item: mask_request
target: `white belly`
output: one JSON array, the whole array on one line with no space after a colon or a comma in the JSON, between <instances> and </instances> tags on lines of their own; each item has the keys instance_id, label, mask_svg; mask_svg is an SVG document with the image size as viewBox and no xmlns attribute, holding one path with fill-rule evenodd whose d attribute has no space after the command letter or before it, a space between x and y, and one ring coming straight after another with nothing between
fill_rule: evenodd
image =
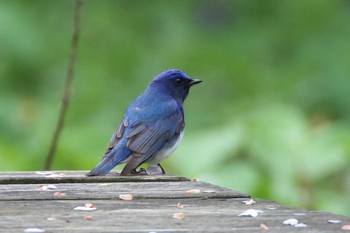
<instances>
[{"instance_id":1,"label":"white belly","mask_svg":"<svg viewBox=\"0 0 350 233\"><path fill-rule=\"evenodd\" d=\"M153 156L147 161L146 161L151 167L151 165L155 165L169 156L173 153L181 141L183 137L184 133L184 131L182 131L176 141L172 142L170 140L169 144L164 147Z\"/></svg>"}]
</instances>

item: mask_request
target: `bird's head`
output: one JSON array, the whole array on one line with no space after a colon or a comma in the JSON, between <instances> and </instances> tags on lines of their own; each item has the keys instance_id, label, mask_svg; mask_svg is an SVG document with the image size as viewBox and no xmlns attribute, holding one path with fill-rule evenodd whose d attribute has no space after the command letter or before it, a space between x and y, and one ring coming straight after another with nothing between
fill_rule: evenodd
<instances>
[{"instance_id":1,"label":"bird's head","mask_svg":"<svg viewBox=\"0 0 350 233\"><path fill-rule=\"evenodd\" d=\"M151 87L163 92L167 92L164 94L168 94L174 98L178 101L182 103L188 95L190 87L201 82L202 82L202 80L189 78L186 74L179 70L173 69L169 70L164 71L158 75L151 81L150 86Z\"/></svg>"}]
</instances>

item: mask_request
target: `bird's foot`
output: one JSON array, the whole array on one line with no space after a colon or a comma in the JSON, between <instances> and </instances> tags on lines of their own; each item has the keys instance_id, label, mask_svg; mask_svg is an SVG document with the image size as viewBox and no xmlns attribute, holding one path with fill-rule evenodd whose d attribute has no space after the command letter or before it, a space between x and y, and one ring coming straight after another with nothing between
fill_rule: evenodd
<instances>
[{"instance_id":1,"label":"bird's foot","mask_svg":"<svg viewBox=\"0 0 350 233\"><path fill-rule=\"evenodd\" d=\"M146 173L149 175L161 175L165 174L165 172L161 165L159 164L155 165L151 165L146 169Z\"/></svg>"},{"instance_id":2,"label":"bird's foot","mask_svg":"<svg viewBox=\"0 0 350 233\"><path fill-rule=\"evenodd\" d=\"M130 174L131 175L161 175L165 174L165 172L161 165L159 164L155 165L150 165L147 169L141 168L139 170L133 169Z\"/></svg>"},{"instance_id":3,"label":"bird's foot","mask_svg":"<svg viewBox=\"0 0 350 233\"><path fill-rule=\"evenodd\" d=\"M135 169L131 171L131 175L148 175L147 170L143 168L141 168L138 170Z\"/></svg>"}]
</instances>

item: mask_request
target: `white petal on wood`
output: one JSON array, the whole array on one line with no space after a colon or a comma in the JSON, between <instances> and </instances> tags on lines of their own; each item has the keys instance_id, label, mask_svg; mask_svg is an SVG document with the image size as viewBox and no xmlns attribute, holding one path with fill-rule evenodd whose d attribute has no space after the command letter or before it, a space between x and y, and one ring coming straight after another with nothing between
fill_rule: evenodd
<instances>
[{"instance_id":1,"label":"white petal on wood","mask_svg":"<svg viewBox=\"0 0 350 233\"><path fill-rule=\"evenodd\" d=\"M288 219L284 221L283 222L284 225L289 225L293 226L297 224L298 224L298 220L293 218L289 218L291 219Z\"/></svg>"},{"instance_id":2,"label":"white petal on wood","mask_svg":"<svg viewBox=\"0 0 350 233\"><path fill-rule=\"evenodd\" d=\"M341 222L341 220L337 220L333 219L335 220L332 219L327 221L329 222L327 223L331 223L336 224Z\"/></svg>"},{"instance_id":3,"label":"white petal on wood","mask_svg":"<svg viewBox=\"0 0 350 233\"><path fill-rule=\"evenodd\" d=\"M299 224L295 224L294 227L299 227L299 228L303 227L307 227L307 225L303 223L297 223Z\"/></svg>"},{"instance_id":4,"label":"white petal on wood","mask_svg":"<svg viewBox=\"0 0 350 233\"><path fill-rule=\"evenodd\" d=\"M126 201L130 201L133 200L133 195L131 194L123 194L119 195L119 198Z\"/></svg>"},{"instance_id":5,"label":"white petal on wood","mask_svg":"<svg viewBox=\"0 0 350 233\"><path fill-rule=\"evenodd\" d=\"M47 185L47 188L50 189L57 189L57 187L55 185L51 184Z\"/></svg>"},{"instance_id":6,"label":"white petal on wood","mask_svg":"<svg viewBox=\"0 0 350 233\"><path fill-rule=\"evenodd\" d=\"M25 232L33 232L31 233L36 232L45 232L45 230L44 229L36 228L28 228L23 231Z\"/></svg>"},{"instance_id":7,"label":"white petal on wood","mask_svg":"<svg viewBox=\"0 0 350 233\"><path fill-rule=\"evenodd\" d=\"M42 175L48 175L53 174L56 172L50 171L36 171L35 174Z\"/></svg>"},{"instance_id":8,"label":"white petal on wood","mask_svg":"<svg viewBox=\"0 0 350 233\"><path fill-rule=\"evenodd\" d=\"M92 207L94 208L90 208L83 206L77 206L79 207L75 207L74 210L89 211L95 210L98 208Z\"/></svg>"},{"instance_id":9,"label":"white petal on wood","mask_svg":"<svg viewBox=\"0 0 350 233\"><path fill-rule=\"evenodd\" d=\"M258 213L263 213L263 211L254 209L249 209L245 211L238 216L242 216L255 217L256 217L260 214Z\"/></svg>"}]
</instances>

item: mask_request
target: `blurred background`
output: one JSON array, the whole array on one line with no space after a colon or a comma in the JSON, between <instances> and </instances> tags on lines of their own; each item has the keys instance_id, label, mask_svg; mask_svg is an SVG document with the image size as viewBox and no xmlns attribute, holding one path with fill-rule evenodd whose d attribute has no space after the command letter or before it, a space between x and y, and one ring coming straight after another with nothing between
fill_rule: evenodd
<instances>
[{"instance_id":1,"label":"blurred background","mask_svg":"<svg viewBox=\"0 0 350 233\"><path fill-rule=\"evenodd\" d=\"M181 145L172 156L163 163L167 172L194 178L250 193L254 197L269 199L298 207L329 211L350 216L350 26L350 0L300 0L290 1L268 0L238 0L146 1L136 0L104 1L88 0L82 7L81 34L72 95L64 127L53 163L52 169L91 169L100 159L128 104L143 91L153 77L163 70L171 68L181 69L191 77L203 79L203 83L193 88L185 103L186 133ZM71 42L74 2L70 0L52 1L0 0L0 171L42 170L59 113Z\"/></svg>"}]
</instances>

